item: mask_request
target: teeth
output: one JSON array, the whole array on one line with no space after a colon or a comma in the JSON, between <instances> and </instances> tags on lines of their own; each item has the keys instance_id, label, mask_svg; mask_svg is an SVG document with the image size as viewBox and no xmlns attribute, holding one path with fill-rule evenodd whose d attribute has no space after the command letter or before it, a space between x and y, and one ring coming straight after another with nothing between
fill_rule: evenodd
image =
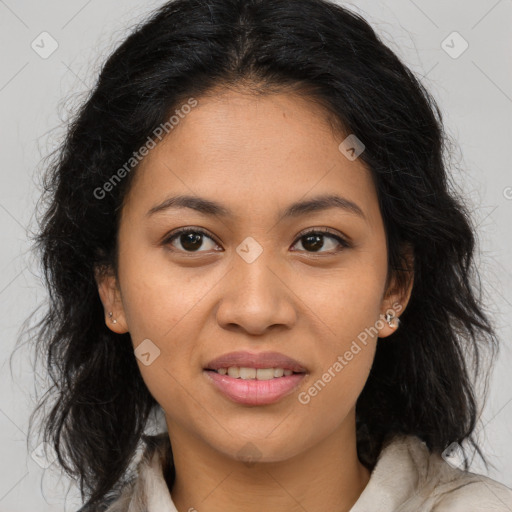
<instances>
[{"instance_id":1,"label":"teeth","mask_svg":"<svg viewBox=\"0 0 512 512\"><path fill-rule=\"evenodd\" d=\"M238 378L240 377L239 372L240 374L240 368L236 367L229 367L227 372L229 376L234 378Z\"/></svg>"},{"instance_id":2,"label":"teeth","mask_svg":"<svg viewBox=\"0 0 512 512\"><path fill-rule=\"evenodd\" d=\"M248 368L242 367L240 368L239 369L239 377L242 379L255 379L257 374L257 370L254 368Z\"/></svg>"},{"instance_id":3,"label":"teeth","mask_svg":"<svg viewBox=\"0 0 512 512\"><path fill-rule=\"evenodd\" d=\"M227 375L234 378L240 378L244 380L270 380L274 378L278 378L284 376L288 376L293 374L292 370L280 368L272 368L258 369L246 367L230 367L228 368L220 368L215 371L222 375Z\"/></svg>"},{"instance_id":4,"label":"teeth","mask_svg":"<svg viewBox=\"0 0 512 512\"><path fill-rule=\"evenodd\" d=\"M274 378L274 369L270 368L268 369L257 369L256 372L256 376L257 380L269 380Z\"/></svg>"}]
</instances>

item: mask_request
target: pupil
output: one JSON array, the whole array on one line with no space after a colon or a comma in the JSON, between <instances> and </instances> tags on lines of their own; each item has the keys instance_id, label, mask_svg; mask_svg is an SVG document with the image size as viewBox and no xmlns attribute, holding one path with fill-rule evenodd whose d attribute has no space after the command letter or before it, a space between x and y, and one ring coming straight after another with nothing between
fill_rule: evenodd
<instances>
[{"instance_id":1,"label":"pupil","mask_svg":"<svg viewBox=\"0 0 512 512\"><path fill-rule=\"evenodd\" d=\"M180 240L181 244L185 249L194 251L200 248L202 235L200 234L189 233L181 235Z\"/></svg>"},{"instance_id":2,"label":"pupil","mask_svg":"<svg viewBox=\"0 0 512 512\"><path fill-rule=\"evenodd\" d=\"M308 245L308 240L313 240L312 245L311 243L312 249L310 250L315 251L317 251L323 247L323 242L320 240L324 237L321 235L307 235L306 237L305 235L306 243L303 243L303 246L307 249L306 245Z\"/></svg>"}]
</instances>

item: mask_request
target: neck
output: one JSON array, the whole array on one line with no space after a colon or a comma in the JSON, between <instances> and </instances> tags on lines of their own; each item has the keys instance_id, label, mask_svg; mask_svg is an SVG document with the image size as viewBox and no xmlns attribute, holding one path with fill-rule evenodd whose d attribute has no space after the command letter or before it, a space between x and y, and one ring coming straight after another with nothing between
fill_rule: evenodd
<instances>
[{"instance_id":1,"label":"neck","mask_svg":"<svg viewBox=\"0 0 512 512\"><path fill-rule=\"evenodd\" d=\"M319 512L329 510L340 512L349 512L369 481L370 471L358 460L356 448L355 425L354 413L341 427L316 445L287 459L276 462L243 462L223 454L168 420L176 477L171 491L173 500L179 512L193 512L197 510L204 512L233 512L241 510L248 512L258 512L262 510L271 510L277 512Z\"/></svg>"}]
</instances>

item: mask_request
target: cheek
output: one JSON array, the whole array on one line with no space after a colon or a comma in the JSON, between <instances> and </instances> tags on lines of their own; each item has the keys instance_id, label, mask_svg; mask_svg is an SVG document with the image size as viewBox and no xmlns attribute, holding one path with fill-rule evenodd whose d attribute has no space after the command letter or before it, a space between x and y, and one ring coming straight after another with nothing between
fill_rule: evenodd
<instances>
[{"instance_id":1,"label":"cheek","mask_svg":"<svg viewBox=\"0 0 512 512\"><path fill-rule=\"evenodd\" d=\"M385 282L385 271L373 265L366 264L361 259L360 264L347 266L320 278L315 275L305 278L303 273L300 282L300 288L297 293L305 302L309 311L309 317L317 319L316 325L323 331L323 345L337 351L341 351L362 333L370 331L369 339L379 319L383 289Z\"/></svg>"},{"instance_id":2,"label":"cheek","mask_svg":"<svg viewBox=\"0 0 512 512\"><path fill-rule=\"evenodd\" d=\"M372 366L375 354L377 337L367 314L362 313L360 309L353 309L347 308L344 314L337 313L336 319L333 312L332 325L335 325L336 335L325 329L318 338L321 342L317 344L316 354L321 364L310 376L309 381L299 393L298 402L304 407L304 411L310 418L321 417L322 422L312 421L311 429L320 429L322 435L326 435L339 426L355 406L356 402L366 383ZM321 435L318 431L315 435Z\"/></svg>"},{"instance_id":3,"label":"cheek","mask_svg":"<svg viewBox=\"0 0 512 512\"><path fill-rule=\"evenodd\" d=\"M131 251L131 257L120 260L119 267L120 280L123 284L123 306L130 333L135 344L146 338L154 339L155 343L167 344L177 330L182 330L188 318L194 316L195 308L200 302L210 287L208 275L199 273L193 269L181 269L169 262L162 251L152 251L158 255L150 260L147 256L151 251L145 254L141 249Z\"/></svg>"},{"instance_id":4,"label":"cheek","mask_svg":"<svg viewBox=\"0 0 512 512\"><path fill-rule=\"evenodd\" d=\"M367 380L373 361L375 353L378 331L383 325L380 317L381 297L385 280L385 270L360 258L360 263L336 272L327 279L317 280L313 283L304 282L303 294L308 298L308 308L311 313L310 318L316 317L315 350L320 365L311 377L304 395L298 400L304 405L318 411L332 410L333 416L327 423L339 421L355 403Z\"/></svg>"},{"instance_id":5,"label":"cheek","mask_svg":"<svg viewBox=\"0 0 512 512\"><path fill-rule=\"evenodd\" d=\"M187 391L191 384L191 375L196 377L199 370L198 348L194 343L198 338L201 327L198 317L204 316L203 306L206 294L219 278L205 274L201 276L196 270L194 279L183 269L172 268L163 258L154 259L151 264L134 250L131 257L119 262L119 276L123 286L123 306L139 369L149 391L165 410L182 410L187 407ZM141 353L150 353L150 357L141 357Z\"/></svg>"}]
</instances>

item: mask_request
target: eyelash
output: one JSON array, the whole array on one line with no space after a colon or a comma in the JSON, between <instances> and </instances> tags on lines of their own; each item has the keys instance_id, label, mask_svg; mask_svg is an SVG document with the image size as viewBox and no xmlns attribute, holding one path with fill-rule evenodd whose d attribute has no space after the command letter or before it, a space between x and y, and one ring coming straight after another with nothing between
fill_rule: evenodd
<instances>
[{"instance_id":1,"label":"eyelash","mask_svg":"<svg viewBox=\"0 0 512 512\"><path fill-rule=\"evenodd\" d=\"M331 231L326 228L315 228L299 233L293 245L295 245L303 238L309 235L319 234L324 236L329 235L328 238L332 238L336 240L342 248L346 249L351 247L351 244L347 240L340 236L331 232ZM208 232L201 228L184 227L186 228L180 228L172 233L164 239L163 244L168 245L182 234L185 233L190 233L201 234L213 240L219 246L218 242ZM177 249L178 252L184 252L190 254L195 254L203 251L190 252L192 251L184 251ZM326 251L328 252L320 252L319 254L335 254L332 252ZM312 251L305 251L309 254L318 254Z\"/></svg>"}]
</instances>

